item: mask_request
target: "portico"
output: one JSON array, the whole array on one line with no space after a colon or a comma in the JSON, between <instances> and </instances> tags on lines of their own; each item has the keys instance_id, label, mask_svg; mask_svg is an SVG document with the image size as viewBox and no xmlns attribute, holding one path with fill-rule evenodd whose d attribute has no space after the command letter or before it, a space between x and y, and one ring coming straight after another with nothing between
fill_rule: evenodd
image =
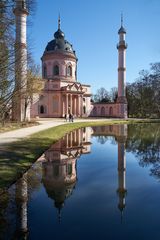
<instances>
[{"instance_id":1,"label":"portico","mask_svg":"<svg viewBox=\"0 0 160 240\"><path fill-rule=\"evenodd\" d=\"M83 112L83 97L82 93L78 93L78 94L67 92L62 95L62 117L66 114L70 114L70 113L74 115L74 116L81 117Z\"/></svg>"}]
</instances>

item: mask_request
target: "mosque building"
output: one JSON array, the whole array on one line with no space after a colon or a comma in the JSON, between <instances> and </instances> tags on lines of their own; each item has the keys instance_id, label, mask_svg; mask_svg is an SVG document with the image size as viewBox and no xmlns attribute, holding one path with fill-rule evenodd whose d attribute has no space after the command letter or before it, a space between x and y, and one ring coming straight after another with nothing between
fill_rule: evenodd
<instances>
[{"instance_id":1,"label":"mosque building","mask_svg":"<svg viewBox=\"0 0 160 240\"><path fill-rule=\"evenodd\" d=\"M44 88L38 96L34 96L31 106L27 106L26 119L41 117L63 117L66 115L71 114L77 117L86 117L90 116L95 117L114 117L127 118L126 80L126 60L125 60L127 45L125 41L126 30L123 26L123 19L121 19L121 26L118 32L119 36L119 43L117 44L118 54L118 97L116 103L91 103L91 89L90 85L80 83L77 78L77 57L72 45L66 40L64 32L61 29L61 22L59 16L58 23L58 29L54 34L54 39L48 42L42 57L42 75L44 83ZM21 86L26 80L26 69L27 61L26 57L27 53L26 48L27 43L26 40L26 20L29 13L26 7L25 0L16 0L16 7L14 10L16 21L16 47L17 45L20 53L15 55L16 61L16 67L19 73L15 80L15 86ZM20 93L19 105L14 107L13 105L14 119L22 121L24 119L25 99L22 99L23 94ZM24 68L20 67L22 58L18 56L23 54L23 60L25 60L25 64L23 63Z\"/></svg>"},{"instance_id":2,"label":"mosque building","mask_svg":"<svg viewBox=\"0 0 160 240\"><path fill-rule=\"evenodd\" d=\"M91 102L91 94L90 85L82 84L78 82L77 77L77 63L78 59L72 45L65 38L65 36L60 27L60 17L58 23L58 29L54 35L54 39L49 42L46 47L42 57L42 73L45 84L43 91L41 92L39 100L32 105L31 112L31 117L37 117L35 116L44 117L63 117L67 114L72 114L78 117L87 116L90 114Z\"/></svg>"}]
</instances>

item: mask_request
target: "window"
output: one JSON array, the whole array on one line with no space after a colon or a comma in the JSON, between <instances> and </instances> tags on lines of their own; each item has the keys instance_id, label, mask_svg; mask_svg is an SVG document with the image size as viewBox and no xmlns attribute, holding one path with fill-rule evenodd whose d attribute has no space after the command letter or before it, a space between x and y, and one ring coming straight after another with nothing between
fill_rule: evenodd
<instances>
[{"instance_id":1,"label":"window","mask_svg":"<svg viewBox=\"0 0 160 240\"><path fill-rule=\"evenodd\" d=\"M59 76L59 66L57 65L55 65L53 69L53 74L57 76L58 74Z\"/></svg>"},{"instance_id":2,"label":"window","mask_svg":"<svg viewBox=\"0 0 160 240\"><path fill-rule=\"evenodd\" d=\"M105 108L103 106L101 109L101 116L105 116Z\"/></svg>"},{"instance_id":3,"label":"window","mask_svg":"<svg viewBox=\"0 0 160 240\"><path fill-rule=\"evenodd\" d=\"M69 66L67 68L67 76L72 76L72 68L73 67Z\"/></svg>"},{"instance_id":4,"label":"window","mask_svg":"<svg viewBox=\"0 0 160 240\"><path fill-rule=\"evenodd\" d=\"M95 106L93 109L93 116L97 116L97 108Z\"/></svg>"},{"instance_id":5,"label":"window","mask_svg":"<svg viewBox=\"0 0 160 240\"><path fill-rule=\"evenodd\" d=\"M113 108L111 106L109 109L109 115L112 116L113 116Z\"/></svg>"},{"instance_id":6,"label":"window","mask_svg":"<svg viewBox=\"0 0 160 240\"><path fill-rule=\"evenodd\" d=\"M43 105L41 105L40 108L40 114L43 114L45 111L45 109Z\"/></svg>"},{"instance_id":7,"label":"window","mask_svg":"<svg viewBox=\"0 0 160 240\"><path fill-rule=\"evenodd\" d=\"M83 112L85 115L86 111L86 106L83 106Z\"/></svg>"},{"instance_id":8,"label":"window","mask_svg":"<svg viewBox=\"0 0 160 240\"><path fill-rule=\"evenodd\" d=\"M67 173L68 175L72 175L72 164L68 164L67 167Z\"/></svg>"},{"instance_id":9,"label":"window","mask_svg":"<svg viewBox=\"0 0 160 240\"><path fill-rule=\"evenodd\" d=\"M47 113L47 109L46 106L42 105L40 105L39 108L39 113L42 114Z\"/></svg>"},{"instance_id":10,"label":"window","mask_svg":"<svg viewBox=\"0 0 160 240\"><path fill-rule=\"evenodd\" d=\"M43 77L46 78L47 78L47 69L46 65L44 65L43 70Z\"/></svg>"}]
</instances>

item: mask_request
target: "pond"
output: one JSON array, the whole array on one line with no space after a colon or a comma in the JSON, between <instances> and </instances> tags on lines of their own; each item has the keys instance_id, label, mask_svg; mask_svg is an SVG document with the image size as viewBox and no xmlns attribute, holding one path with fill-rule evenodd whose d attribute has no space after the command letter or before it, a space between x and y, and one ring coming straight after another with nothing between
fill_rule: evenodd
<instances>
[{"instance_id":1,"label":"pond","mask_svg":"<svg viewBox=\"0 0 160 240\"><path fill-rule=\"evenodd\" d=\"M25 175L9 188L7 193L0 198L0 239L54 239L63 240L74 239L78 240L83 239L148 239L159 239L160 229L160 209L159 207L160 199L160 124L117 125L96 127L89 127L76 130L66 135L59 141L51 146L35 163Z\"/></svg>"}]
</instances>

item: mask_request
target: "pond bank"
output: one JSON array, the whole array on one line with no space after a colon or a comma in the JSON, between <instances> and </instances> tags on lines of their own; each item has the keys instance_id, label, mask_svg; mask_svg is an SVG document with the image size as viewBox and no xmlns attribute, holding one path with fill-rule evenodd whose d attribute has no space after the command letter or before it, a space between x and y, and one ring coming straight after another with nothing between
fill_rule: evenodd
<instances>
[{"instance_id":1,"label":"pond bank","mask_svg":"<svg viewBox=\"0 0 160 240\"><path fill-rule=\"evenodd\" d=\"M23 174L32 164L34 162L42 155L44 151L48 149L50 145L54 143L64 136L67 133L73 130L81 127L94 126L106 125L117 124L128 124L158 122L157 120L118 120L106 120L102 119L104 120L88 121L81 122L69 123L63 122L63 124L60 123L59 126L53 127L43 131L41 131L19 141L12 142L8 144L4 144L0 145L0 192L2 192L6 189L19 178L23 175Z\"/></svg>"}]
</instances>

